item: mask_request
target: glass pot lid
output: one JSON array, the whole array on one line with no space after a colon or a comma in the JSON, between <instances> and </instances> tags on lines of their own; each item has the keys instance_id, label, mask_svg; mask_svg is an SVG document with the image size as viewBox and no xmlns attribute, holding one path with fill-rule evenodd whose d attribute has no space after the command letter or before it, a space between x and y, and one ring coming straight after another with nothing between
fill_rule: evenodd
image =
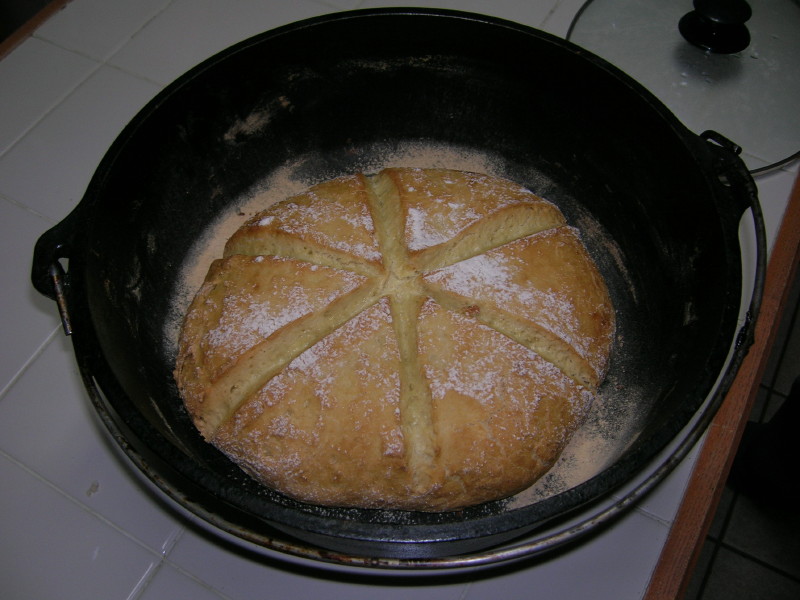
<instances>
[{"instance_id":1,"label":"glass pot lid","mask_svg":"<svg viewBox=\"0 0 800 600\"><path fill-rule=\"evenodd\" d=\"M633 0L589 0L575 17L567 37L572 42L605 59L631 76L655 95L692 131L716 130L743 148L742 157L752 172L761 172L782 165L800 156L800 0Z\"/></svg>"}]
</instances>

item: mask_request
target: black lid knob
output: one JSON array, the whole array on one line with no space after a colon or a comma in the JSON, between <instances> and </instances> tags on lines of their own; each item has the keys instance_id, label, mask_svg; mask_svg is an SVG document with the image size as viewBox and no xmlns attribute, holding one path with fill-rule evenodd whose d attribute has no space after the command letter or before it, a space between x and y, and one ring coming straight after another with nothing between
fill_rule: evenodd
<instances>
[{"instance_id":1,"label":"black lid knob","mask_svg":"<svg viewBox=\"0 0 800 600\"><path fill-rule=\"evenodd\" d=\"M750 34L745 25L752 15L752 11L746 0L694 0L694 10L685 15L679 22L679 30L685 39L691 43L705 50L718 53L734 53L745 49L750 43Z\"/></svg>"}]
</instances>

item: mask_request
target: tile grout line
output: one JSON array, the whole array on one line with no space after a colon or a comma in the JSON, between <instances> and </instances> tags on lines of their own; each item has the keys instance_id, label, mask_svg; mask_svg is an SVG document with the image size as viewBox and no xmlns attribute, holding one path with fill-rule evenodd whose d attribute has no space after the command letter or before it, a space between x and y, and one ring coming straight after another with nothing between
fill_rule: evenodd
<instances>
[{"instance_id":1,"label":"tile grout line","mask_svg":"<svg viewBox=\"0 0 800 600\"><path fill-rule=\"evenodd\" d=\"M473 581L467 581L465 586L460 595L459 596L458 600L466 600L469 594L471 588L473 584Z\"/></svg>"},{"instance_id":2,"label":"tile grout line","mask_svg":"<svg viewBox=\"0 0 800 600\"><path fill-rule=\"evenodd\" d=\"M65 499L82 510L119 533L154 557L153 561L129 594L126 600L136 600L142 596L164 564L168 565L205 588L219 596L221 600L234 600L197 576L176 564L169 559L169 554L174 548L186 532L186 526L180 525L177 534L170 536L160 550L152 548L144 542L103 515L83 503L39 473L2 449L0 449L0 458L4 458Z\"/></svg>"},{"instance_id":3,"label":"tile grout line","mask_svg":"<svg viewBox=\"0 0 800 600\"><path fill-rule=\"evenodd\" d=\"M707 535L705 543L711 543L713 546L710 558L703 574L701 583L696 595L696 599L702 599L706 588L714 570L721 545L729 524L732 519L734 510L738 497L738 492L733 491L734 497L727 507L725 513L721 527L719 536L715 536Z\"/></svg>"},{"instance_id":4,"label":"tile grout line","mask_svg":"<svg viewBox=\"0 0 800 600\"><path fill-rule=\"evenodd\" d=\"M30 37L49 45L61 51L70 53L92 62L95 65L87 72L85 76L79 79L73 86L69 88L46 109L24 130L14 139L9 144L4 150L0 151L0 158L9 153L16 145L41 124L41 122L51 114L79 89L82 85L105 64L92 57L79 52L65 48L49 40L35 36Z\"/></svg>"},{"instance_id":5,"label":"tile grout line","mask_svg":"<svg viewBox=\"0 0 800 600\"><path fill-rule=\"evenodd\" d=\"M29 213L34 216L45 220L50 227L59 223L55 219L40 212L26 205L2 192L0 192L0 200L4 201L13 206Z\"/></svg>"},{"instance_id":6,"label":"tile grout line","mask_svg":"<svg viewBox=\"0 0 800 600\"><path fill-rule=\"evenodd\" d=\"M174 548L186 532L186 527L181 527L177 534L171 537L162 549L159 561L151 566L134 587L126 600L140 600L143 596L158 574L166 565L178 572L183 576L190 579L200 586L220 597L221 600L233 600L233 599L203 580L198 576L170 560L169 555Z\"/></svg>"},{"instance_id":7,"label":"tile grout line","mask_svg":"<svg viewBox=\"0 0 800 600\"><path fill-rule=\"evenodd\" d=\"M125 600L136 600L140 598L161 568L163 564L163 559L156 562L152 562L140 579L136 583Z\"/></svg>"},{"instance_id":8,"label":"tile grout line","mask_svg":"<svg viewBox=\"0 0 800 600\"><path fill-rule=\"evenodd\" d=\"M735 554L770 571L795 582L800 583L800 577L784 570L756 556L754 556L730 544L723 541L717 543L722 548Z\"/></svg>"},{"instance_id":9,"label":"tile grout line","mask_svg":"<svg viewBox=\"0 0 800 600\"><path fill-rule=\"evenodd\" d=\"M674 519L672 520L662 517L636 503L632 508L633 511L665 527L669 530L672 527ZM644 497L645 498L649 495L649 491Z\"/></svg>"},{"instance_id":10,"label":"tile grout line","mask_svg":"<svg viewBox=\"0 0 800 600\"><path fill-rule=\"evenodd\" d=\"M168 0L163 7L149 18L133 33L110 51L106 56L99 58L82 51L67 47L39 33L38 29L31 34L27 39L34 39L61 51L69 53L94 63L94 67L87 72L85 76L79 79L73 86L69 88L59 97L34 121L14 139L10 143L4 150L0 151L0 159L9 152L47 117L70 97L104 66L138 79L148 82L163 89L166 84L149 78L145 75L124 69L109 62L115 56L138 34L150 23L161 14L172 4L174 0Z\"/></svg>"},{"instance_id":11,"label":"tile grout line","mask_svg":"<svg viewBox=\"0 0 800 600\"><path fill-rule=\"evenodd\" d=\"M37 29L54 15L64 9L71 0L51 0L32 15L29 15L28 19L17 26L16 30L7 35L5 39L0 40L0 61L11 53L20 45L30 38Z\"/></svg>"},{"instance_id":12,"label":"tile grout line","mask_svg":"<svg viewBox=\"0 0 800 600\"><path fill-rule=\"evenodd\" d=\"M200 578L196 575L182 567L171 561L168 557L164 556L160 562L157 570L160 570L165 564L174 569L182 575L190 579L202 587L220 597L220 600L234 600L234 599ZM127 600L139 600L139 597L132 597ZM146 586L142 589L141 593L145 592ZM152 579L148 581L147 586L151 583Z\"/></svg>"},{"instance_id":13,"label":"tile grout line","mask_svg":"<svg viewBox=\"0 0 800 600\"><path fill-rule=\"evenodd\" d=\"M60 324L47 335L42 343L36 348L32 354L22 365L17 372L0 391L0 402L11 389L31 366L44 352L51 343L55 340L57 335L63 331L62 327Z\"/></svg>"},{"instance_id":14,"label":"tile grout line","mask_svg":"<svg viewBox=\"0 0 800 600\"><path fill-rule=\"evenodd\" d=\"M164 557L165 550L158 550L154 549L134 535L92 508L88 506L35 470L4 450L0 448L0 458L4 458L56 493L61 497L122 535L130 541L146 551L150 554L155 555L160 562ZM181 535L171 537L175 537L175 543L180 538L185 527L180 524ZM174 542L170 547L170 551L174 544Z\"/></svg>"},{"instance_id":15,"label":"tile grout line","mask_svg":"<svg viewBox=\"0 0 800 600\"><path fill-rule=\"evenodd\" d=\"M763 382L759 384L757 392L763 395L763 401L760 406L755 401L747 420L747 423L753 422L758 423L762 422L763 418L766 413L766 408L773 391L768 385Z\"/></svg>"},{"instance_id":16,"label":"tile grout line","mask_svg":"<svg viewBox=\"0 0 800 600\"><path fill-rule=\"evenodd\" d=\"M105 62L97 62L97 59L90 58L96 65L91 69L83 77L53 104L40 114L38 118L34 121L11 142L4 150L0 151L0 159L12 152L14 148L41 125L45 120L84 86L99 72L104 68L110 69L151 85L155 86L158 90L153 97L164 89L165 84ZM51 223L56 224L61 221L40 213L21 199L12 197L4 193L0 197L10 203L46 220ZM86 56L55 44L43 38L36 38L41 41L45 41L62 51L71 52L86 58ZM143 109L146 103L138 109ZM86 183L87 187L92 177ZM117 134L121 133L122 129Z\"/></svg>"},{"instance_id":17,"label":"tile grout line","mask_svg":"<svg viewBox=\"0 0 800 600\"><path fill-rule=\"evenodd\" d=\"M117 65L112 64L111 61L138 35L151 23L163 14L174 2L174 0L169 0L164 3L160 9L155 12L124 40L111 50L103 59L103 65L120 72L155 85L162 89L172 82L166 83L151 79L147 75L127 70Z\"/></svg>"},{"instance_id":18,"label":"tile grout line","mask_svg":"<svg viewBox=\"0 0 800 600\"><path fill-rule=\"evenodd\" d=\"M148 25L159 16L172 4L174 0L167 0L161 8L156 11L135 30L125 38L118 41L117 45L110 48L106 54L101 57L97 57L80 50L67 47L41 33L38 29L30 36L34 38L52 45L63 50L73 53L84 58L110 66L108 64L110 60ZM134 75L132 72L125 71L126 73Z\"/></svg>"},{"instance_id":19,"label":"tile grout line","mask_svg":"<svg viewBox=\"0 0 800 600\"><path fill-rule=\"evenodd\" d=\"M713 571L723 540L728 529L729 525L733 518L733 513L739 497L739 493L734 491L732 500L727 507L725 516L724 517L719 536L715 538L708 537L707 539L713 539L714 546L704 578L698 598L702 598L702 594Z\"/></svg>"},{"instance_id":20,"label":"tile grout line","mask_svg":"<svg viewBox=\"0 0 800 600\"><path fill-rule=\"evenodd\" d=\"M712 574L714 565L717 559L717 556L719 552L719 542L713 542L713 547L711 552L711 556L703 574L701 582L696 593L695 598L701 600L703 597L704 593Z\"/></svg>"},{"instance_id":21,"label":"tile grout line","mask_svg":"<svg viewBox=\"0 0 800 600\"><path fill-rule=\"evenodd\" d=\"M180 514L175 519L178 524L178 528L175 534L168 537L159 549L152 548L132 534L68 493L16 459L9 457L11 461L15 463L35 477L51 487L88 512L147 550L151 553L158 556L158 562L153 564L136 584L126 600L139 600L165 564L166 564L199 585L219 596L221 600L235 600L221 592L195 574L171 560L169 555L186 533L188 525L181 522L186 518ZM147 492L162 493L155 484L140 472L134 470L132 480L147 487ZM111 447L112 452L120 458L127 458L121 448L114 443ZM104 428L104 424L98 422L99 426ZM0 449L0 455L7 454ZM103 428L103 433L109 433ZM133 469L133 463L128 464Z\"/></svg>"},{"instance_id":22,"label":"tile grout line","mask_svg":"<svg viewBox=\"0 0 800 600\"><path fill-rule=\"evenodd\" d=\"M185 532L185 528L181 527L177 534L170 537L162 547L158 561L151 564L151 565L132 589L126 600L139 600L142 596L166 563L168 562L166 558L171 551L182 537Z\"/></svg>"}]
</instances>

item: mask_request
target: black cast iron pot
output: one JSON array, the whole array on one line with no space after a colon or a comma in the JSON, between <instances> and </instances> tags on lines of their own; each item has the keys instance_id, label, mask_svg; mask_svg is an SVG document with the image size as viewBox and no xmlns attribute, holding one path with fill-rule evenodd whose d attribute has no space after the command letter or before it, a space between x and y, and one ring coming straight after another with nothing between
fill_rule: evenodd
<instances>
[{"instance_id":1,"label":"black cast iron pot","mask_svg":"<svg viewBox=\"0 0 800 600\"><path fill-rule=\"evenodd\" d=\"M251 38L209 59L166 88L135 117L109 149L76 210L39 239L34 255L33 282L39 292L58 300L90 396L114 437L138 467L176 502L218 528L266 548L336 563L399 568L452 567L499 562L547 551L607 523L657 483L698 439L728 387L746 350L753 326L742 308L742 270L738 233L740 217L750 208L760 248L749 318L757 312L764 270L764 234L754 185L732 144L711 133L698 136L688 131L649 93L607 63L562 40L510 22L461 12L414 10L353 11L297 23ZM609 283L619 324L609 376L601 392L602 419L618 418L621 437L600 470L581 482L525 502L511 499L444 514L332 509L300 504L254 482L199 437L183 409L172 378L174 344L168 331L183 270L210 224L235 212L281 172L302 187L342 174L400 164L451 167L455 155L478 160L490 173L517 181L557 204L576 227Z\"/></svg>"}]
</instances>

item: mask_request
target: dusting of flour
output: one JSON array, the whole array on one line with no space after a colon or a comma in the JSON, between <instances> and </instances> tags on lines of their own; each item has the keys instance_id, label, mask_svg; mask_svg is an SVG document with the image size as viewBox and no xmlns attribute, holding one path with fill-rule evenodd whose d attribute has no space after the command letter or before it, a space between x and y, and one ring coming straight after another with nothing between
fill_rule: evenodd
<instances>
[{"instance_id":1,"label":"dusting of flour","mask_svg":"<svg viewBox=\"0 0 800 600\"><path fill-rule=\"evenodd\" d=\"M317 161L319 157L302 157L275 170L252 192L231 202L229 209L208 226L197 239L182 268L180 282L172 299L171 318L167 321L164 339L166 356L176 356L179 336L184 314L204 279L213 260L221 257L226 241L245 221L274 203L300 193L317 183L343 175L361 172L372 174L389 167L446 168L508 178L501 161L490 155L472 150L426 143L411 143L389 150L379 149L368 159L364 159L348 171L332 169L326 172L315 171L314 175L307 175L308 164ZM527 506L581 484L602 471L619 457L634 439L639 419L638 406L645 405L636 390L619 390L613 381L607 379L595 401L585 424L577 431L553 468L532 487L510 499L507 510ZM538 182L542 189L547 189L549 182L543 177L541 182L531 181L525 183L536 194ZM582 222L581 231L587 224Z\"/></svg>"},{"instance_id":2,"label":"dusting of flour","mask_svg":"<svg viewBox=\"0 0 800 600\"><path fill-rule=\"evenodd\" d=\"M551 470L526 490L509 499L506 508L510 510L529 506L582 484L599 474L616 461L635 440L645 414L642 407L647 406L646 391L628 383L622 385L611 372L598 392L585 422L575 433Z\"/></svg>"},{"instance_id":3,"label":"dusting of flour","mask_svg":"<svg viewBox=\"0 0 800 600\"><path fill-rule=\"evenodd\" d=\"M492 157L472 150L422 143L410 143L401 147L377 151L368 159L357 165L357 170L349 173L333 171L318 173L314 176L304 175L307 163L316 161L316 157L302 157L275 170L250 193L230 202L229 209L208 225L205 231L198 237L181 270L181 276L171 303L170 318L167 322L164 339L166 356L176 356L179 335L185 313L194 296L200 288L213 260L222 257L225 243L245 221L275 203L306 191L311 186L326 180L360 171L369 174L391 167L443 168L489 174L496 174L495 161Z\"/></svg>"}]
</instances>

